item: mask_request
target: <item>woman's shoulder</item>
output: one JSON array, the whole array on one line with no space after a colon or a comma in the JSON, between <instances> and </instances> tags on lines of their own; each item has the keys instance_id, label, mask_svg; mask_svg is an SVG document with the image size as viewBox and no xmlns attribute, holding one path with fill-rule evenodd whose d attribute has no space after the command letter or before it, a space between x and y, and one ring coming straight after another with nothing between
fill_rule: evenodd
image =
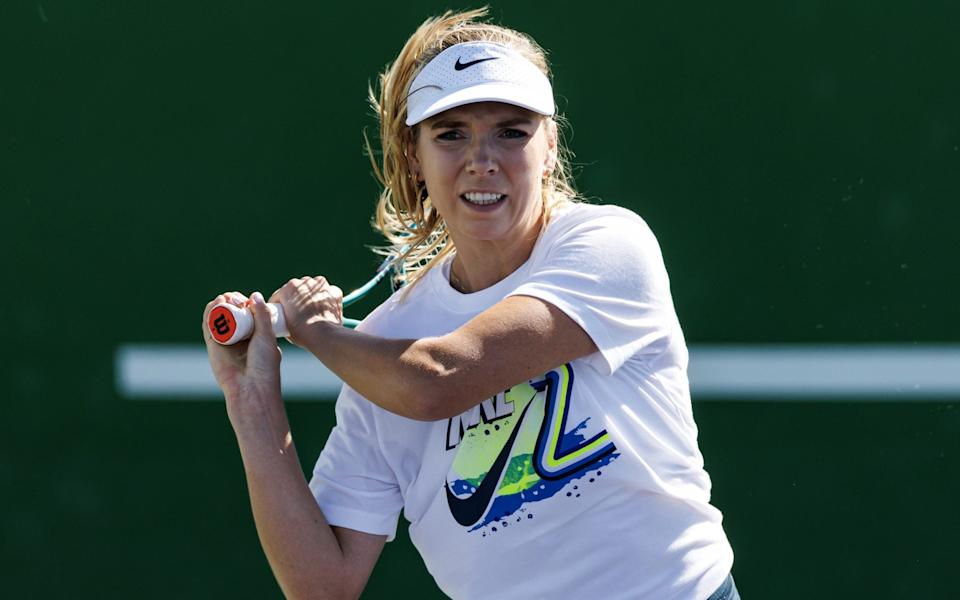
<instances>
[{"instance_id":1,"label":"woman's shoulder","mask_svg":"<svg viewBox=\"0 0 960 600\"><path fill-rule=\"evenodd\" d=\"M645 227L646 223L642 217L632 210L625 207L613 204L590 204L583 202L571 202L554 210L549 223L549 228L569 228L585 223L597 221L601 224L615 222L621 220Z\"/></svg>"},{"instance_id":2,"label":"woman's shoulder","mask_svg":"<svg viewBox=\"0 0 960 600\"><path fill-rule=\"evenodd\" d=\"M556 241L580 234L609 234L615 238L619 238L636 236L643 239L653 238L652 232L644 219L634 211L621 206L610 204L597 205L578 202L568 204L557 209L551 218L544 236L549 240Z\"/></svg>"}]
</instances>

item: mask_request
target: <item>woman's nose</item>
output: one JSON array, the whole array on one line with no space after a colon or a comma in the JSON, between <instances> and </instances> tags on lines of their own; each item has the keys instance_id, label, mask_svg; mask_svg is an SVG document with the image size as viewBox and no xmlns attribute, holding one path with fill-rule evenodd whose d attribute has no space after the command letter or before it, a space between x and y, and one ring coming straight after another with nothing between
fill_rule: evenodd
<instances>
[{"instance_id":1,"label":"woman's nose","mask_svg":"<svg viewBox=\"0 0 960 600\"><path fill-rule=\"evenodd\" d=\"M499 168L495 153L490 147L489 143L483 140L477 140L470 144L466 164L467 171L471 174L493 174L497 172Z\"/></svg>"}]
</instances>

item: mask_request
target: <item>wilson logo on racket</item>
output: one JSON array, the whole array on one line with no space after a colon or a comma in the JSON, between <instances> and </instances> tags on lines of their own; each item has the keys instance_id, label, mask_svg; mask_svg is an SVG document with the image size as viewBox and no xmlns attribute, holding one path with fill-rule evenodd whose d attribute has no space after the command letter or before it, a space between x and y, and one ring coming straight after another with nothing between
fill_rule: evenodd
<instances>
[{"instance_id":1,"label":"wilson logo on racket","mask_svg":"<svg viewBox=\"0 0 960 600\"><path fill-rule=\"evenodd\" d=\"M225 316L221 314L215 319L214 324L215 330L218 334L223 335L227 334L229 331L229 327Z\"/></svg>"},{"instance_id":2,"label":"wilson logo on racket","mask_svg":"<svg viewBox=\"0 0 960 600\"><path fill-rule=\"evenodd\" d=\"M230 339L236 328L236 322L233 314L227 309L221 306L213 308L208 319L208 327L214 339L220 343L223 343Z\"/></svg>"}]
</instances>

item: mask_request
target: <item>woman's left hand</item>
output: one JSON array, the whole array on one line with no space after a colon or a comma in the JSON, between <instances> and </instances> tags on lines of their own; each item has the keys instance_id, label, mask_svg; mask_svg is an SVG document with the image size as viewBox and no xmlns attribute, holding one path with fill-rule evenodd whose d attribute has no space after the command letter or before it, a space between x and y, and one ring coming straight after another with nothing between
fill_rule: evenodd
<instances>
[{"instance_id":1,"label":"woman's left hand","mask_svg":"<svg viewBox=\"0 0 960 600\"><path fill-rule=\"evenodd\" d=\"M271 295L269 302L282 304L290 341L299 346L305 347L310 326L324 321L339 326L343 324L342 289L332 285L323 277L293 278Z\"/></svg>"}]
</instances>

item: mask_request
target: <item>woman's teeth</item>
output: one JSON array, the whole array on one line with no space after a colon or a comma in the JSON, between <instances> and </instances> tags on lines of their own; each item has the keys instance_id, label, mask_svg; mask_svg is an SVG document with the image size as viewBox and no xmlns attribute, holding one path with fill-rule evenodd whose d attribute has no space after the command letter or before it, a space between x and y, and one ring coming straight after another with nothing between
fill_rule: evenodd
<instances>
[{"instance_id":1,"label":"woman's teeth","mask_svg":"<svg viewBox=\"0 0 960 600\"><path fill-rule=\"evenodd\" d=\"M504 194L488 193L463 193L463 198L474 204L483 205L492 204L504 198Z\"/></svg>"}]
</instances>

